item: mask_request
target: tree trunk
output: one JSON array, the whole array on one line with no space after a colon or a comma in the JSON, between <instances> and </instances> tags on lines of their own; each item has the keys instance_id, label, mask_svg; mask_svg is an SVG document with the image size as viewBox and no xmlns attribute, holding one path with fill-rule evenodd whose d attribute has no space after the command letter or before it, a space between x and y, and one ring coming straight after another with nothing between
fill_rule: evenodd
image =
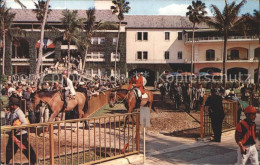
<instances>
[{"instance_id":1,"label":"tree trunk","mask_svg":"<svg viewBox=\"0 0 260 165\"><path fill-rule=\"evenodd\" d=\"M195 72L193 70L193 65L194 51L194 39L195 27L195 23L193 23L193 27L192 40L192 47L191 60L191 73Z\"/></svg>"},{"instance_id":2,"label":"tree trunk","mask_svg":"<svg viewBox=\"0 0 260 165\"><path fill-rule=\"evenodd\" d=\"M68 42L68 51L67 49L68 58L67 71L69 72L70 58L70 42Z\"/></svg>"},{"instance_id":3,"label":"tree trunk","mask_svg":"<svg viewBox=\"0 0 260 165\"><path fill-rule=\"evenodd\" d=\"M82 78L82 74L84 74L86 62L87 62L87 57L88 47L87 45L84 57L82 69L83 73L80 75L79 82L80 82Z\"/></svg>"},{"instance_id":4,"label":"tree trunk","mask_svg":"<svg viewBox=\"0 0 260 165\"><path fill-rule=\"evenodd\" d=\"M224 43L223 58L223 71L222 69L223 76L222 74L223 78L222 76L223 80L223 86L225 89L226 85L226 70L225 72L226 66L225 68L226 60L226 54L227 40L227 34L224 34Z\"/></svg>"},{"instance_id":5,"label":"tree trunk","mask_svg":"<svg viewBox=\"0 0 260 165\"><path fill-rule=\"evenodd\" d=\"M42 64L42 56L44 41L44 34L45 26L47 18L49 3L50 0L47 0L45 6L46 4L44 18L42 23L41 26L41 33L40 44L38 58L36 70L36 77L38 80L39 76L40 67Z\"/></svg>"},{"instance_id":6,"label":"tree trunk","mask_svg":"<svg viewBox=\"0 0 260 165\"><path fill-rule=\"evenodd\" d=\"M119 24L118 33L117 42L116 49L115 62L114 76L116 78L117 75L115 74L117 73L116 70L117 72L116 68L117 70L116 65L118 51L119 41L120 34L121 20L119 20Z\"/></svg>"},{"instance_id":7,"label":"tree trunk","mask_svg":"<svg viewBox=\"0 0 260 165\"><path fill-rule=\"evenodd\" d=\"M6 34L4 29L3 34L3 52L2 65L2 75L5 75L5 49L6 45L5 47Z\"/></svg>"},{"instance_id":8,"label":"tree trunk","mask_svg":"<svg viewBox=\"0 0 260 165\"><path fill-rule=\"evenodd\" d=\"M257 80L256 81L258 82L256 82L258 85L259 91L260 89L260 85L259 87L260 79L259 80L260 72L260 58L258 58L258 68L257 72L258 70L257 76Z\"/></svg>"}]
</instances>

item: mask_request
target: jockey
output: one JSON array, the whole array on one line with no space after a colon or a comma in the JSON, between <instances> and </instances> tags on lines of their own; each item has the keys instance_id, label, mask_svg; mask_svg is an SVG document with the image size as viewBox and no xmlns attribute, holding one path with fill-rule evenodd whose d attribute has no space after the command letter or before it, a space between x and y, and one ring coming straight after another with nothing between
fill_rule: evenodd
<instances>
[{"instance_id":1,"label":"jockey","mask_svg":"<svg viewBox=\"0 0 260 165\"><path fill-rule=\"evenodd\" d=\"M67 71L63 71L62 75L63 79L63 86L65 90L64 95L65 93L64 102L64 108L68 107L67 106L68 98L69 97L73 99L75 99L75 97L76 93L72 82L68 77L68 73Z\"/></svg>"},{"instance_id":2,"label":"jockey","mask_svg":"<svg viewBox=\"0 0 260 165\"><path fill-rule=\"evenodd\" d=\"M136 85L135 86L139 89L138 92L138 96L139 98L137 104L138 102L138 106L141 102L142 98L142 94L146 93L144 92L143 83L144 85L143 80L143 75L142 77L143 73L144 72L142 72L138 74L138 79L136 81Z\"/></svg>"},{"instance_id":3,"label":"jockey","mask_svg":"<svg viewBox=\"0 0 260 165\"><path fill-rule=\"evenodd\" d=\"M128 90L131 90L134 83L135 85L136 83L136 77L137 76L133 75L130 81L128 88Z\"/></svg>"}]
</instances>

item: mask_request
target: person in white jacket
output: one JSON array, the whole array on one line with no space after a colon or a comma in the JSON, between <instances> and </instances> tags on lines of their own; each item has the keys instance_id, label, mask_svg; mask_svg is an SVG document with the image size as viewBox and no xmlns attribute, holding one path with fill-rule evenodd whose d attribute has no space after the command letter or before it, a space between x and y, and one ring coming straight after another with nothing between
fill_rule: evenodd
<instances>
[{"instance_id":1,"label":"person in white jacket","mask_svg":"<svg viewBox=\"0 0 260 165\"><path fill-rule=\"evenodd\" d=\"M65 108L67 107L67 103L69 98L74 99L75 99L75 97L76 93L72 82L68 77L68 73L67 71L63 71L62 75L63 79L62 81L64 82L62 82L65 92L64 107Z\"/></svg>"}]
</instances>

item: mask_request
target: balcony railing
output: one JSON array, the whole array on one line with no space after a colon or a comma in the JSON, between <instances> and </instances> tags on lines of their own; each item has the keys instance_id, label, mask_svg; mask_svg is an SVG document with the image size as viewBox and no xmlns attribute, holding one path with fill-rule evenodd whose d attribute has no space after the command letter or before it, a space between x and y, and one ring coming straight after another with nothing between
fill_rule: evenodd
<instances>
[{"instance_id":1,"label":"balcony railing","mask_svg":"<svg viewBox=\"0 0 260 165\"><path fill-rule=\"evenodd\" d=\"M202 41L210 41L215 40L222 41L223 39L223 37L213 36L215 37L195 37L194 40L195 42ZM231 40L235 39L238 40L254 40L259 38L255 36L229 36L228 39ZM186 42L191 42L192 40L192 38L186 38Z\"/></svg>"},{"instance_id":2,"label":"balcony railing","mask_svg":"<svg viewBox=\"0 0 260 165\"><path fill-rule=\"evenodd\" d=\"M90 61L96 62L100 62L105 61L104 55L102 54L88 54L87 57L87 62Z\"/></svg>"},{"instance_id":3,"label":"balcony railing","mask_svg":"<svg viewBox=\"0 0 260 165\"><path fill-rule=\"evenodd\" d=\"M237 57L239 58L235 57L231 57L227 56L227 60L237 60L235 61L240 60L248 60L248 58L241 58Z\"/></svg>"}]
</instances>

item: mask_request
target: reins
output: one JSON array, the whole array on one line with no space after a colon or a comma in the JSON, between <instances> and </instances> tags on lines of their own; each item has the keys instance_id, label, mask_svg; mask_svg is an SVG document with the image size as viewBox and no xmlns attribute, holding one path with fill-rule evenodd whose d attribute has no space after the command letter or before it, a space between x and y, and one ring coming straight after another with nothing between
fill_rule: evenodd
<instances>
[{"instance_id":1,"label":"reins","mask_svg":"<svg viewBox=\"0 0 260 165\"><path fill-rule=\"evenodd\" d=\"M119 104L124 103L127 98L128 98L129 92L130 91L128 91L125 97L120 101L115 102L114 104Z\"/></svg>"}]
</instances>

